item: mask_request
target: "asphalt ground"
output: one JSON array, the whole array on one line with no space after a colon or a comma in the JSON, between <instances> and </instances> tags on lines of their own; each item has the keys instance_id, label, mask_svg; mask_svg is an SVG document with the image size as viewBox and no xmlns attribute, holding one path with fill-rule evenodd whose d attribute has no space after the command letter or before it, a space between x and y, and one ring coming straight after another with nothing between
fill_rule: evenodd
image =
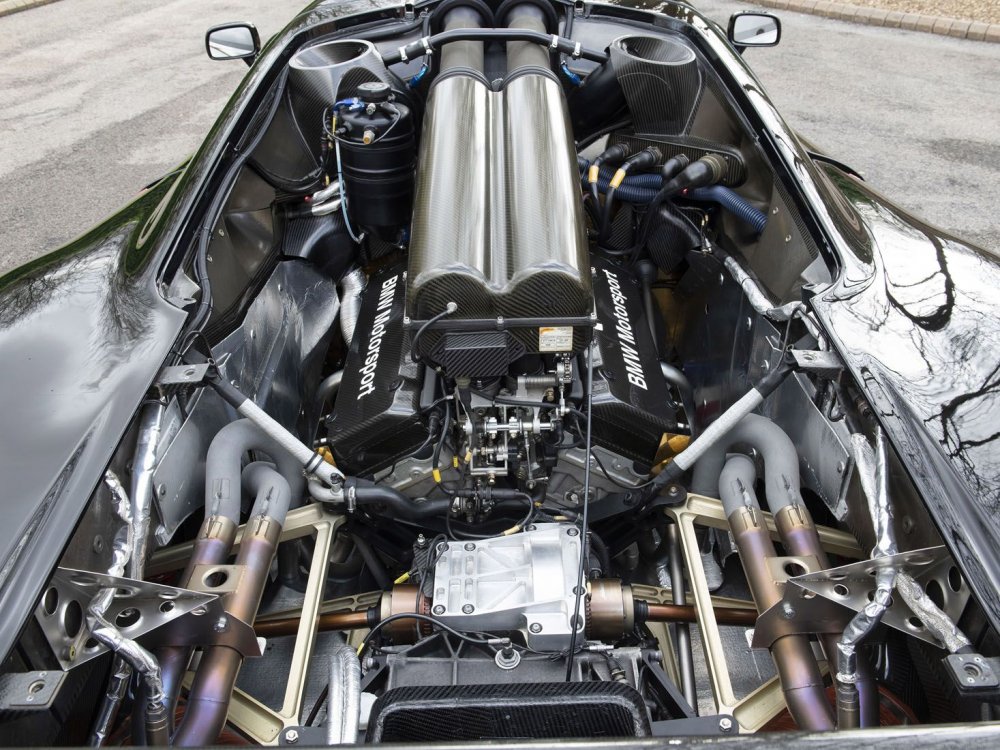
<instances>
[{"instance_id":1,"label":"asphalt ground","mask_svg":"<svg viewBox=\"0 0 1000 750\"><path fill-rule=\"evenodd\" d=\"M859 25L805 14L776 11L782 22L782 39L777 47L746 50L745 57L787 123L830 155L852 166L877 190L930 223L1000 254L1000 45L947 38L924 33ZM731 13L754 8L752 4L730 0L704 0L692 3L724 28Z\"/></svg>"},{"instance_id":2,"label":"asphalt ground","mask_svg":"<svg viewBox=\"0 0 1000 750\"><path fill-rule=\"evenodd\" d=\"M246 70L241 62L212 62L204 55L204 29L231 19L254 21L264 39L281 28L305 0L75 0L44 6L0 19L0 208L0 273L60 246L124 205L143 186L169 170L197 147ZM866 27L806 15L783 12L784 36L778 48L747 51L747 59L791 125L824 149L866 175L872 185L931 222L1000 253L1000 46L903 31ZM723 25L731 12L752 7L732 0L706 0L696 5Z\"/></svg>"},{"instance_id":3,"label":"asphalt ground","mask_svg":"<svg viewBox=\"0 0 1000 750\"><path fill-rule=\"evenodd\" d=\"M0 18L0 226L0 273L63 245L127 203L144 186L170 170L198 147L248 68L242 61L210 61L205 54L204 35L209 26L239 19L255 23L263 41L283 27L307 0L73 0L47 5Z\"/></svg>"}]
</instances>

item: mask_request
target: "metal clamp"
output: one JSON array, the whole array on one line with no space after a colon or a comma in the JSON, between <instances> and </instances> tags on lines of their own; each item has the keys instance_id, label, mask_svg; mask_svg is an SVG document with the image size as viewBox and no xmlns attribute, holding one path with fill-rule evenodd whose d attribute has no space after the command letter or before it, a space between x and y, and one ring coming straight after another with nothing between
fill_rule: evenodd
<instances>
[{"instance_id":1,"label":"metal clamp","mask_svg":"<svg viewBox=\"0 0 1000 750\"><path fill-rule=\"evenodd\" d=\"M203 382L210 367L210 363L204 363L202 364L192 364L164 367L160 372L156 381L156 385L160 386L171 385L190 385L199 384Z\"/></svg>"},{"instance_id":2,"label":"metal clamp","mask_svg":"<svg viewBox=\"0 0 1000 750\"><path fill-rule=\"evenodd\" d=\"M836 353L829 351L791 349L790 352L795 365L795 369L801 372L809 372L831 379L836 377L844 370L844 365Z\"/></svg>"}]
</instances>

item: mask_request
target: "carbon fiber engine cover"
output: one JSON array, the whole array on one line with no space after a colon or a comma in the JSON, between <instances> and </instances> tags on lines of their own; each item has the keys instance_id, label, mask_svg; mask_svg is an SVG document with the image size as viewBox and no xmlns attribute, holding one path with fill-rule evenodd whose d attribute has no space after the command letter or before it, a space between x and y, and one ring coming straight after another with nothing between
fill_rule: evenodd
<instances>
[{"instance_id":1,"label":"carbon fiber engine cover","mask_svg":"<svg viewBox=\"0 0 1000 750\"><path fill-rule=\"evenodd\" d=\"M427 437L427 428L420 419L419 410L422 368L410 361L408 339L403 326L404 272L400 266L375 275L368 281L355 332L344 367L344 374L333 411L327 421L329 443L338 466L345 471L357 474L371 473L418 448Z\"/></svg>"},{"instance_id":2,"label":"carbon fiber engine cover","mask_svg":"<svg viewBox=\"0 0 1000 750\"><path fill-rule=\"evenodd\" d=\"M646 466L652 465L664 433L677 430L676 413L660 367L642 300L642 292L635 280L622 268L595 257L594 262L594 285L597 314L600 323L593 390L592 418L594 443Z\"/></svg>"},{"instance_id":3,"label":"carbon fiber engine cover","mask_svg":"<svg viewBox=\"0 0 1000 750\"><path fill-rule=\"evenodd\" d=\"M455 74L434 85L424 123L412 226L407 295L407 315L415 321L427 319L445 310L450 301L459 306L446 322L506 318L576 318L591 314L592 300L586 237L579 194L576 160L562 87L549 76L533 73L512 77L500 91L491 91L480 78ZM530 353L540 351L538 327L514 333ZM430 353L440 336L430 333L421 343L421 353Z\"/></svg>"}]
</instances>

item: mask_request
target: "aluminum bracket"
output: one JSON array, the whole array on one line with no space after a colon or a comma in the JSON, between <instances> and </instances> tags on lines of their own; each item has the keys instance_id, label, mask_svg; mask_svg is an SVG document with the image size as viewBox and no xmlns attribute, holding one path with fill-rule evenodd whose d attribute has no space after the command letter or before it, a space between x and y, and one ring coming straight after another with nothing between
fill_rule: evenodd
<instances>
[{"instance_id":1,"label":"aluminum bracket","mask_svg":"<svg viewBox=\"0 0 1000 750\"><path fill-rule=\"evenodd\" d=\"M197 610L207 614L218 599L215 595L121 577L58 567L45 590L34 614L62 669L67 670L107 652L108 648L91 637L87 625L87 609L94 597L103 589L114 588L116 592L104 618L117 626L125 636L143 642L145 636Z\"/></svg>"}]
</instances>

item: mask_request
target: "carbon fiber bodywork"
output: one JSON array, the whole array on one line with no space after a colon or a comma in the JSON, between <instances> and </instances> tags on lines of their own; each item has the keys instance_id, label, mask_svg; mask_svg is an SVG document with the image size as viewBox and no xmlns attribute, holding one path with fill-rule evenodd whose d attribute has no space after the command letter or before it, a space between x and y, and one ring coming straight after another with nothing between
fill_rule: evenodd
<instances>
[{"instance_id":1,"label":"carbon fiber bodywork","mask_svg":"<svg viewBox=\"0 0 1000 750\"><path fill-rule=\"evenodd\" d=\"M690 126L702 89L701 75L695 54L687 45L675 40L659 37L635 35L618 38L609 46L611 62L631 113L636 133L644 134L673 135L686 133Z\"/></svg>"},{"instance_id":2,"label":"carbon fiber bodywork","mask_svg":"<svg viewBox=\"0 0 1000 750\"><path fill-rule=\"evenodd\" d=\"M408 339L402 323L403 313L404 273L399 266L370 278L364 298L356 330L345 364L344 373L335 408L327 422L330 446L338 465L346 471L370 473L390 464L399 457L415 450L427 438L427 429L419 417L421 366L410 361Z\"/></svg>"},{"instance_id":3,"label":"carbon fiber bodywork","mask_svg":"<svg viewBox=\"0 0 1000 750\"><path fill-rule=\"evenodd\" d=\"M471 75L454 75L434 86L424 126L413 219L406 311L413 320L424 320L444 311L449 302L456 302L459 310L448 319L547 318L587 316L591 310L591 289L584 224L578 194L575 154L561 86L550 76L528 73L510 79L501 91L490 91L483 81ZM527 351L539 351L538 330L516 332ZM420 342L424 351L432 349L435 337Z\"/></svg>"},{"instance_id":4,"label":"carbon fiber bodywork","mask_svg":"<svg viewBox=\"0 0 1000 750\"><path fill-rule=\"evenodd\" d=\"M636 283L623 269L600 259L594 258L594 285L597 315L600 322L593 393L592 419L594 443L647 466L652 465L664 432L676 430L676 414L671 405L670 395L655 355L656 350L642 302L642 294Z\"/></svg>"}]
</instances>

